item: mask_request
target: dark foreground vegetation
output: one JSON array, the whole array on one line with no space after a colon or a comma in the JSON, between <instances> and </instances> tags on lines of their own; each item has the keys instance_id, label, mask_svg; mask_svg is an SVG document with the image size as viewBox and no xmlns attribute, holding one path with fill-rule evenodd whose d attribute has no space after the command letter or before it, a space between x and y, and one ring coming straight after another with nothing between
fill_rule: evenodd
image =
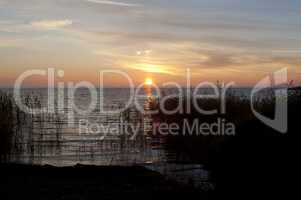
<instances>
[{"instance_id":1,"label":"dark foreground vegetation","mask_svg":"<svg viewBox=\"0 0 301 200\"><path fill-rule=\"evenodd\" d=\"M14 123L15 119L13 102L11 97L5 93L4 93L0 91L0 162L6 160L7 154L11 151L12 145L12 139L14 132Z\"/></svg>"},{"instance_id":2,"label":"dark foreground vegetation","mask_svg":"<svg viewBox=\"0 0 301 200\"><path fill-rule=\"evenodd\" d=\"M22 128L26 123L30 129L31 125L28 123L30 120L30 115L23 112L14 102L12 94L7 93L0 90L0 163L7 162L11 153L13 152L17 152L20 150L16 144L22 140ZM29 97L27 97L25 102L27 106L29 103Z\"/></svg>"},{"instance_id":3,"label":"dark foreground vegetation","mask_svg":"<svg viewBox=\"0 0 301 200\"><path fill-rule=\"evenodd\" d=\"M16 106L15 108L12 96L5 93L0 90L0 162L5 162L7 159L8 154L10 153L13 147L13 141L15 133L17 126L20 122L20 111Z\"/></svg>"},{"instance_id":4,"label":"dark foreground vegetation","mask_svg":"<svg viewBox=\"0 0 301 200\"><path fill-rule=\"evenodd\" d=\"M192 162L205 164L208 169L212 172L212 178L216 184L214 195L210 198L217 199L230 198L235 199L258 198L270 198L283 195L286 199L288 195L287 190L289 186L288 173L292 170L289 159L291 152L289 153L290 146L289 141L289 135L294 135L300 133L299 118L299 111L301 111L301 92L300 88L289 89L288 108L288 132L285 134L280 133L264 124L255 117L252 113L249 100L239 98L234 95L229 94L227 98L227 114L203 115L193 109L190 114L185 114L178 113L171 115L166 115L162 112L153 116L155 121L159 122L176 123L183 129L183 119L187 120L192 123L194 119L198 119L202 122L213 123L220 117L234 123L236 127L235 136L191 135L172 135L164 136L166 143L166 150L176 154L178 162ZM258 111L266 116L273 118L274 114L274 96L269 96L271 97L256 101L255 106ZM203 109L217 108L220 102L217 100L208 99L197 102ZM172 99L166 102L167 106L171 109L178 106L179 99Z\"/></svg>"},{"instance_id":5,"label":"dark foreground vegetation","mask_svg":"<svg viewBox=\"0 0 301 200\"><path fill-rule=\"evenodd\" d=\"M9 165L2 164L0 167L0 177L1 199L43 199L47 200L60 199L145 199L186 199L188 196L195 199L207 199L207 197L197 191L190 188L165 179L164 177L157 173L146 169L142 167L111 167L85 166L79 165L72 167L64 167L60 168L48 166L41 166Z\"/></svg>"},{"instance_id":6,"label":"dark foreground vegetation","mask_svg":"<svg viewBox=\"0 0 301 200\"><path fill-rule=\"evenodd\" d=\"M290 89L291 94L288 101L288 133L283 134L276 131L262 123L251 113L249 101L230 94L227 100L227 113L208 116L201 115L195 110L188 114L181 114L165 115L161 112L153 117L156 122L178 123L181 127L182 120L186 119L191 122L195 119L210 123L215 122L219 116L235 124L236 128L236 136L215 136L193 135L163 136L166 143L166 150L176 154L175 161L204 164L212 173L212 178L215 184L215 190L209 194L205 192L201 193L188 186L169 181L159 174L141 167L111 167L81 166L58 168L47 166L29 166L9 164L0 164L0 185L1 199L29 198L34 199L116 199L120 198L129 199L217 199L230 198L234 199L259 198L270 198L282 195L286 200L288 196L287 189L289 185L288 175L291 171L290 152L289 135L294 135L300 133L299 120L299 112L301 108L301 88ZM18 127L14 120L20 118L15 112L8 97L4 95L0 100L0 126L1 130L0 141L1 147L0 151L1 161L4 163L13 143L10 143L12 130ZM273 105L274 96L269 98L257 101L255 107L266 116L273 116L274 104ZM199 102L203 108L216 108L221 102L210 100ZM173 99L165 103L171 109L177 105L178 100Z\"/></svg>"}]
</instances>

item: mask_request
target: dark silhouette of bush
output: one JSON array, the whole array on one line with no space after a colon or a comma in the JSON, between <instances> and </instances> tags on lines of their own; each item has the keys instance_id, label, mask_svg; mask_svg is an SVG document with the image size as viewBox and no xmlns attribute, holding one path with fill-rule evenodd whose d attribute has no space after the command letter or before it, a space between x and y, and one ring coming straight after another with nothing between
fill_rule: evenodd
<instances>
[{"instance_id":1,"label":"dark silhouette of bush","mask_svg":"<svg viewBox=\"0 0 301 200\"><path fill-rule=\"evenodd\" d=\"M11 149L12 137L13 136L14 122L13 103L10 97L6 94L0 91L0 163L2 160L2 162L6 160L9 153Z\"/></svg>"},{"instance_id":2,"label":"dark silhouette of bush","mask_svg":"<svg viewBox=\"0 0 301 200\"><path fill-rule=\"evenodd\" d=\"M238 99L232 96L228 97L227 102L227 108L229 111L223 117L230 121L234 122L236 126L236 136L206 136L202 135L196 136L190 136L186 135L174 136L170 135L166 136L166 148L182 156L178 156L180 162L183 157L189 158L190 162L197 162L205 165L211 170L212 178L216 185L216 189L212 197L217 199L226 198L236 198L243 199L246 197L258 197L262 192L270 197L279 195L287 186L288 177L287 174L290 169L288 158L289 154L288 150L289 148L288 135L297 133L299 130L298 124L299 118L298 113L301 107L301 90L297 88L289 90L290 95L288 101L288 132L284 134L278 132L259 121L252 113L249 101ZM216 115L208 116L199 114L195 109L189 114L176 114L168 116L161 112L153 117L155 121L163 120L168 123L177 123L182 124L183 119L187 119L191 121L196 118L204 122L212 122L222 115ZM274 96L257 102L255 106L264 115L272 117L274 114ZM208 107L217 105L216 100L209 99L203 100L199 103ZM171 108L177 106L177 100L175 99L167 102Z\"/></svg>"},{"instance_id":3,"label":"dark silhouette of bush","mask_svg":"<svg viewBox=\"0 0 301 200\"><path fill-rule=\"evenodd\" d=\"M225 122L232 122L236 127L245 122L248 121L254 117L251 110L249 99L241 98L237 95L231 93L227 95L226 104L226 111L224 115L220 110L220 105L221 103L219 99L201 99L196 102L198 106L205 110L216 109L218 110L217 114L210 115L202 114L193 106L192 100L189 102L184 98L183 108L184 112L180 113L179 112L171 115L166 115L160 108L156 108L160 111L156 114L152 116L155 123L165 123L170 124L174 123L178 124L181 130L183 130L184 121L192 126L193 122L197 119L201 123L206 123L211 124L216 122L220 118L225 119ZM198 135L195 133L191 135L187 134L183 134L180 130L180 134L175 136L174 135L162 136L166 141L166 149L176 154L177 156L176 162L186 162L184 161L195 162L205 164L209 164L211 157L210 155L220 150L221 144L232 138L221 135ZM167 110L171 110L179 105L180 100L177 98L166 100L164 105ZM191 111L187 113L186 107L187 103L191 105ZM269 104L266 102L262 102L262 104ZM159 133L155 133L155 135L160 135Z\"/></svg>"}]
</instances>

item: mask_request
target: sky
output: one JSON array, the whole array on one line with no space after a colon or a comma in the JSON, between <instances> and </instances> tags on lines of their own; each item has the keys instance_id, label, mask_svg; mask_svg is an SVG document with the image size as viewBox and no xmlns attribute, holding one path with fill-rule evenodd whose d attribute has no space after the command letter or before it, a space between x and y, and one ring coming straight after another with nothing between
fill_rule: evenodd
<instances>
[{"instance_id":1,"label":"sky","mask_svg":"<svg viewBox=\"0 0 301 200\"><path fill-rule=\"evenodd\" d=\"M293 80L295 84L301 84L301 1L297 0L159 0L11 0L0 0L0 86L12 86L17 78L27 70L53 68L66 71L60 81L89 81L98 85L99 71L104 70L121 70L129 74L136 84L143 82L147 77L151 77L159 85L164 82L175 81L181 85L186 83L185 71L189 67L193 86L202 81L216 82L218 80L226 83L232 81L241 86L251 86L267 75L284 67L288 68L289 80ZM105 78L105 85L115 87L124 86L126 82L124 77L116 75ZM41 77L33 77L25 82L32 86L41 86L45 85L45 79Z\"/></svg>"}]
</instances>

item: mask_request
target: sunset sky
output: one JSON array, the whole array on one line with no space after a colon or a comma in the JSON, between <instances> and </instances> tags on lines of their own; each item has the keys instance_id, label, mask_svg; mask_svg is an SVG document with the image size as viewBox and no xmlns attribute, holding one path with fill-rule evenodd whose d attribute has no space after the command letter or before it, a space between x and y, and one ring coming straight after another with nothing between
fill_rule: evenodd
<instances>
[{"instance_id":1,"label":"sunset sky","mask_svg":"<svg viewBox=\"0 0 301 200\"><path fill-rule=\"evenodd\" d=\"M19 75L23 72L30 69L45 69L49 67L65 70L65 77L60 81L90 81L97 84L98 80L98 70L116 69L128 72L136 84L143 82L147 77L151 77L158 84L167 81L176 81L180 84L185 84L185 71L187 67L191 69L193 85L203 81L233 81L242 86L252 85L266 75L284 67L288 68L290 80L294 80L295 84L301 84L301 0L295 0L122 0L0 0L0 86L11 86ZM124 81L120 76L106 80L106 86L122 86ZM42 86L45 81L37 79L28 80L27 85Z\"/></svg>"}]
</instances>

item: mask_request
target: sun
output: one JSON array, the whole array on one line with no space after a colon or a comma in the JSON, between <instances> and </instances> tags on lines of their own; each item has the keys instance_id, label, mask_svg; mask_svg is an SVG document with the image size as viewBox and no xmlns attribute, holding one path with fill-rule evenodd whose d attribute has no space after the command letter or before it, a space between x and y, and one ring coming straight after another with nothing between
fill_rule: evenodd
<instances>
[{"instance_id":1,"label":"sun","mask_svg":"<svg viewBox=\"0 0 301 200\"><path fill-rule=\"evenodd\" d=\"M146 78L145 81L145 85L152 86L153 84L153 80L150 78Z\"/></svg>"}]
</instances>

